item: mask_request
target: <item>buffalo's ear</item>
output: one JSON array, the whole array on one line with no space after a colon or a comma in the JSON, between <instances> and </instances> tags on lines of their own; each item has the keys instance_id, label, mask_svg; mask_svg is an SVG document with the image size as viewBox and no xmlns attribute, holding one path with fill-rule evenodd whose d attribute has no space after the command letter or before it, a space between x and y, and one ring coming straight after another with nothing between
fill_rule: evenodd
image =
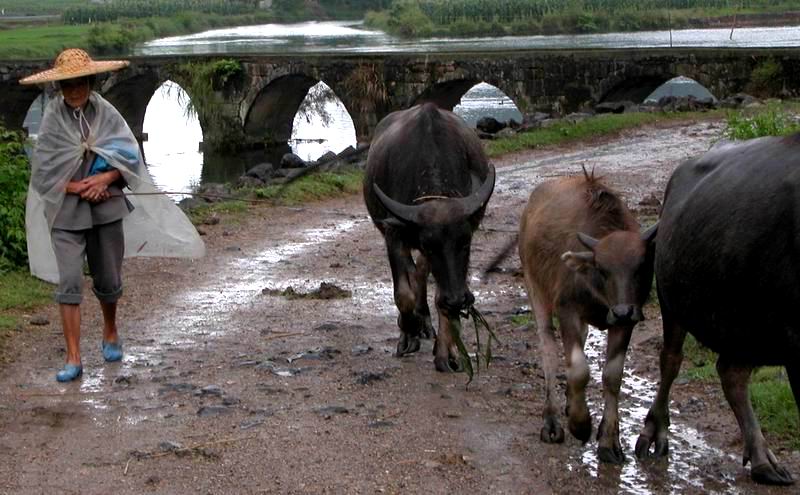
<instances>
[{"instance_id":1,"label":"buffalo's ear","mask_svg":"<svg viewBox=\"0 0 800 495\"><path fill-rule=\"evenodd\" d=\"M391 228L398 229L406 227L408 225L396 217L391 216L381 220L382 225L386 228Z\"/></svg>"},{"instance_id":2,"label":"buffalo's ear","mask_svg":"<svg viewBox=\"0 0 800 495\"><path fill-rule=\"evenodd\" d=\"M594 265L595 259L594 253L590 251L582 252L577 252L567 251L561 255L561 258L570 269L577 272L583 271Z\"/></svg>"},{"instance_id":3,"label":"buffalo's ear","mask_svg":"<svg viewBox=\"0 0 800 495\"><path fill-rule=\"evenodd\" d=\"M648 245L654 242L658 229L658 222L646 229L641 235L641 239Z\"/></svg>"}]
</instances>

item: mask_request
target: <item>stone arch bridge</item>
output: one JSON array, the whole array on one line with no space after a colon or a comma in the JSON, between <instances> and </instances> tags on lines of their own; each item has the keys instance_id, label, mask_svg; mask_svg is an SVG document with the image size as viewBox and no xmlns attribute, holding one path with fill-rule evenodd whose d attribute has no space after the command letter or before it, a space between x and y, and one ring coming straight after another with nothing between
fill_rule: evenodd
<instances>
[{"instance_id":1,"label":"stone arch bridge","mask_svg":"<svg viewBox=\"0 0 800 495\"><path fill-rule=\"evenodd\" d=\"M239 62L241 69L228 78L216 78L206 104L197 112L208 145L210 135L219 138L212 148L253 148L290 139L293 119L309 88L321 80L331 87L351 114L359 140L368 140L378 121L391 111L407 108L420 101L432 101L450 110L473 85L484 81L504 91L521 110L566 113L602 101L632 100L639 103L660 84L678 75L693 78L720 98L745 90L755 68L768 59L778 64L783 95L800 95L800 50L796 49L696 49L552 50L466 53L402 54L203 55L131 57L131 67L100 80L100 92L118 108L136 135L141 137L146 106L157 88L168 79L177 82L191 95L192 80L186 64L201 64L233 59ZM50 61L0 62L0 117L9 128L21 128L27 111L42 88L18 85L19 78L49 66Z\"/></svg>"}]
</instances>

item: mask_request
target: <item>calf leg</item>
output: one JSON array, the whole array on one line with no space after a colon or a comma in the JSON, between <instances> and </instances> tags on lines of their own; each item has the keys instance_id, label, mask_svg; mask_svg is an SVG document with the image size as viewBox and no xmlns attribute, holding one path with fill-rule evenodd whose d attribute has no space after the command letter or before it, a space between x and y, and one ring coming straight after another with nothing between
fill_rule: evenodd
<instances>
[{"instance_id":1,"label":"calf leg","mask_svg":"<svg viewBox=\"0 0 800 495\"><path fill-rule=\"evenodd\" d=\"M426 257L421 252L416 259L416 271L414 275L414 279L416 299L415 312L417 316L422 321L421 337L427 339L434 337L436 334L433 328L431 320L431 316L427 298L428 277L430 272L430 265Z\"/></svg>"},{"instance_id":2,"label":"calf leg","mask_svg":"<svg viewBox=\"0 0 800 495\"><path fill-rule=\"evenodd\" d=\"M387 231L386 236L386 241L389 260L392 273L395 303L400 313L397 322L401 332L400 338L397 345L396 356L400 357L404 355L418 351L420 347L419 335L423 324L421 320L415 313L416 302L413 287L413 279L416 269L410 251L402 242Z\"/></svg>"},{"instance_id":3,"label":"calf leg","mask_svg":"<svg viewBox=\"0 0 800 495\"><path fill-rule=\"evenodd\" d=\"M744 442L743 465L751 461L751 477L756 483L779 485L793 484L794 480L788 471L779 464L776 458L767 446L758 422L753 411L748 390L751 375L753 367L747 366L739 366L727 361L724 356L719 356L717 363L717 370L719 374L725 396L733 411L739 425Z\"/></svg>"},{"instance_id":4,"label":"calf leg","mask_svg":"<svg viewBox=\"0 0 800 495\"><path fill-rule=\"evenodd\" d=\"M585 389L590 377L589 369L584 352L584 347L586 335L586 327L577 315L572 315L570 311L559 310L559 316L560 328L566 361L567 369L567 396L568 400L567 407L569 417L568 427L572 435L583 442L587 442L591 435L592 428L590 412L586 403Z\"/></svg>"},{"instance_id":5,"label":"calf leg","mask_svg":"<svg viewBox=\"0 0 800 495\"><path fill-rule=\"evenodd\" d=\"M669 395L672 384L678 374L683 358L682 350L686 335L686 331L681 327L675 324L665 311L663 318L663 328L664 342L660 357L660 381L656 396L645 419L645 424L637 440L635 451L637 457L642 460L650 455L650 447L654 445L653 456L662 457L668 455L668 430L670 422L669 415Z\"/></svg>"},{"instance_id":6,"label":"calf leg","mask_svg":"<svg viewBox=\"0 0 800 495\"><path fill-rule=\"evenodd\" d=\"M555 330L550 309L539 300L531 284L528 284L529 299L536 319L539 342L539 356L545 377L545 406L543 412L544 425L540 432L540 439L546 443L560 443L564 441L565 434L558 417L558 407L556 403L556 373L558 354L558 349L555 337Z\"/></svg>"},{"instance_id":7,"label":"calf leg","mask_svg":"<svg viewBox=\"0 0 800 495\"><path fill-rule=\"evenodd\" d=\"M612 327L608 329L607 341L606 360L602 376L603 382L604 408L603 415L598 431L598 457L603 462L621 464L626 460L619 441L619 413L618 408L619 396L623 375L624 363L632 332L633 326L630 327Z\"/></svg>"}]
</instances>

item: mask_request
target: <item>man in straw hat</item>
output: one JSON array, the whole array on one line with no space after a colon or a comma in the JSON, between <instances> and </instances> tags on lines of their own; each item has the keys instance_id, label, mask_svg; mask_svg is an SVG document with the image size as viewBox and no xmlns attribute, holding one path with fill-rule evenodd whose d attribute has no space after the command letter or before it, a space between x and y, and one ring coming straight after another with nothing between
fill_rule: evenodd
<instances>
[{"instance_id":1,"label":"man in straw hat","mask_svg":"<svg viewBox=\"0 0 800 495\"><path fill-rule=\"evenodd\" d=\"M59 382L68 382L80 377L83 371L80 348L83 260L87 259L93 282L93 289L100 303L104 323L101 349L105 361L120 361L123 356L116 321L117 302L122 294L121 270L123 255L145 256L201 257L206 250L193 225L173 202L159 193L148 174L136 139L123 118L115 108L92 89L94 75L127 67L128 61L93 61L83 49L66 49L58 55L53 68L22 79L20 84L56 83L61 92L46 107L36 141L26 208L26 233L31 271L35 276L57 284L55 298L59 305L67 351L66 364L55 376ZM121 190L126 186L141 196L127 198Z\"/></svg>"}]
</instances>

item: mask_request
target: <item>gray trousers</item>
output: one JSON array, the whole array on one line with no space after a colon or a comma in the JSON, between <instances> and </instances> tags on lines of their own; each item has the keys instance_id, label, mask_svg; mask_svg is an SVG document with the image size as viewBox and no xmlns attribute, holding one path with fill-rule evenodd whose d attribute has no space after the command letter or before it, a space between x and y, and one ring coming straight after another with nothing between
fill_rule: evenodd
<instances>
[{"instance_id":1,"label":"gray trousers","mask_svg":"<svg viewBox=\"0 0 800 495\"><path fill-rule=\"evenodd\" d=\"M89 269L93 280L93 292L101 303L114 303L122 296L121 270L124 253L124 237L121 219L111 223L93 226L93 228L84 230L72 230L52 229L51 238L58 268L60 281L55 293L55 301L62 304L78 304L82 303L83 267L84 257L88 262Z\"/></svg>"}]
</instances>

